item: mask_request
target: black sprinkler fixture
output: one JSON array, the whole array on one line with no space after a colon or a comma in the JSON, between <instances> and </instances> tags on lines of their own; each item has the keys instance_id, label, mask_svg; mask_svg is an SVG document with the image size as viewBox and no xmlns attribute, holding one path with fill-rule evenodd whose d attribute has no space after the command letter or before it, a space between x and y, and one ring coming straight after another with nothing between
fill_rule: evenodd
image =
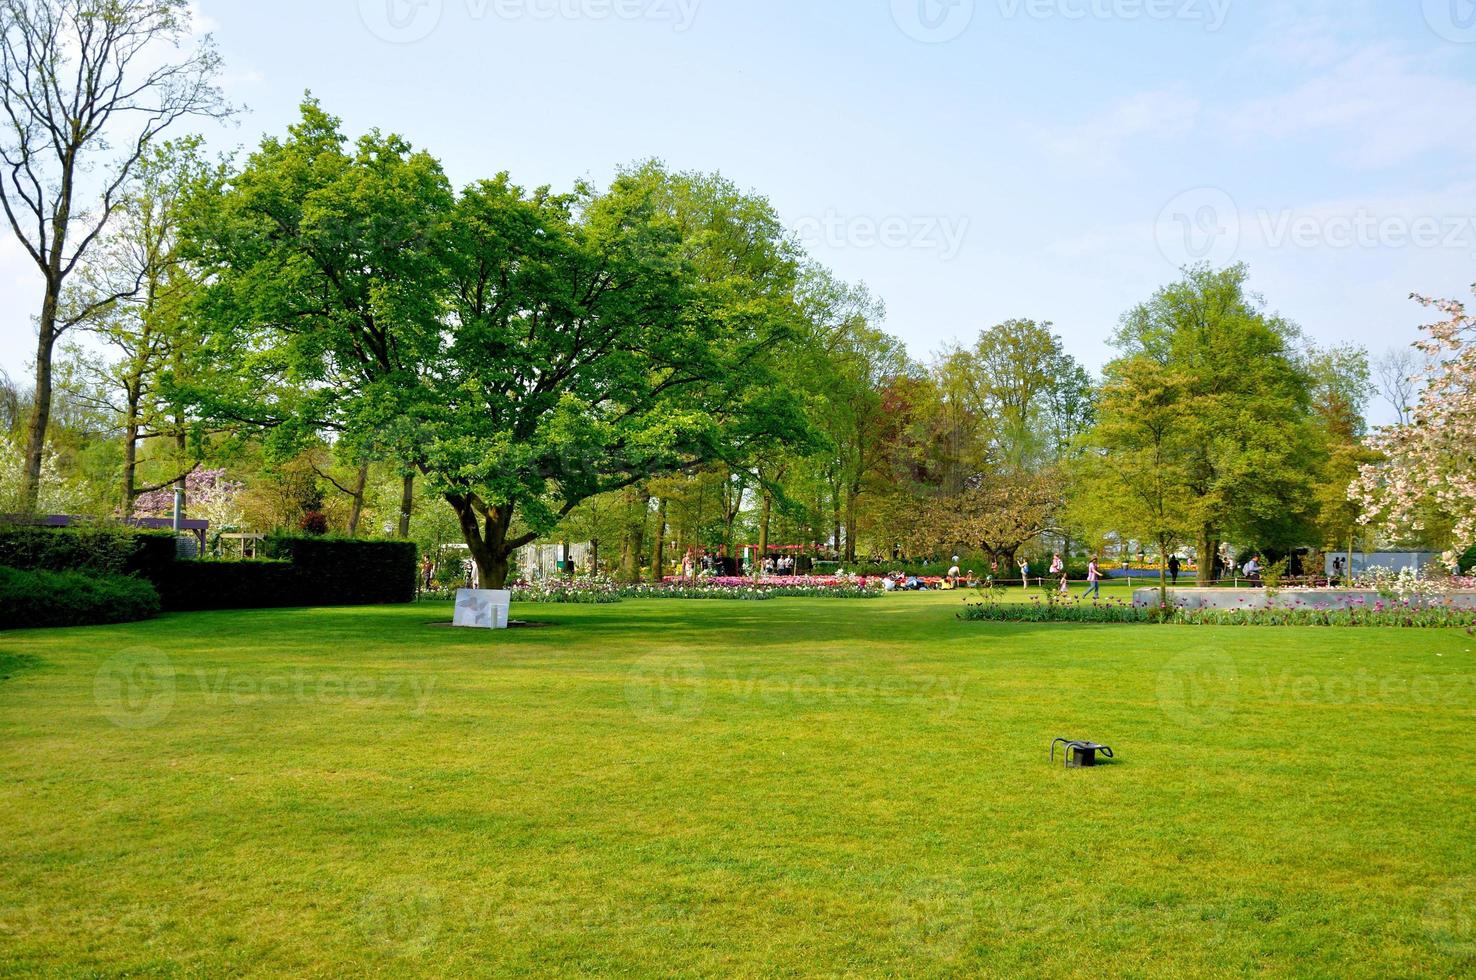
<instances>
[{"instance_id":1,"label":"black sprinkler fixture","mask_svg":"<svg viewBox=\"0 0 1476 980\"><path fill-rule=\"evenodd\" d=\"M1051 748L1051 760L1054 761L1054 754L1057 744L1064 744L1063 762L1066 768L1079 768L1094 767L1098 765L1097 753L1101 752L1108 759L1114 758L1113 750L1108 746L1086 741L1058 738L1053 741Z\"/></svg>"}]
</instances>

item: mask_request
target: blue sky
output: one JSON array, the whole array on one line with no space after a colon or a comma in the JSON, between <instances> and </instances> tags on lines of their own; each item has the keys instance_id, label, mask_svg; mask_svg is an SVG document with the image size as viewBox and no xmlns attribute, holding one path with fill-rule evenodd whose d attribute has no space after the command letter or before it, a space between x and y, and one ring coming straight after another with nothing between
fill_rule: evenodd
<instances>
[{"instance_id":1,"label":"blue sky","mask_svg":"<svg viewBox=\"0 0 1476 980\"><path fill-rule=\"evenodd\" d=\"M888 325L919 358L1009 316L1053 321L1072 352L1096 369L1111 353L1104 343L1120 315L1194 259L1249 262L1256 290L1321 343L1355 341L1378 351L1413 340L1425 313L1407 299L1411 291L1464 297L1476 273L1476 0L853 0L845 3L756 0L198 0L201 25L215 34L226 61L229 96L249 107L234 127L206 132L223 149L283 131L309 89L356 134L370 127L396 131L438 155L457 184L506 170L525 185L608 179L617 166L654 155L677 167L717 171L767 196L819 259L849 279L865 280L888 304ZM28 370L39 285L10 242L0 245L0 366L19 378Z\"/></svg>"}]
</instances>

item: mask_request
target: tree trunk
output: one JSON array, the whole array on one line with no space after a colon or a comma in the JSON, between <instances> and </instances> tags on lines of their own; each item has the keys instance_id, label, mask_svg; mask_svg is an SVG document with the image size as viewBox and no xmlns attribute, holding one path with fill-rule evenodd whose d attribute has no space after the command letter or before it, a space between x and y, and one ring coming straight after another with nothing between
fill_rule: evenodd
<instances>
[{"instance_id":1,"label":"tree trunk","mask_svg":"<svg viewBox=\"0 0 1476 980\"><path fill-rule=\"evenodd\" d=\"M508 547L507 534L511 520L510 513L494 508L480 515L472 498L449 493L446 498L456 512L464 540L479 571L480 584L483 589L499 590L506 586L509 576L511 551Z\"/></svg>"},{"instance_id":2,"label":"tree trunk","mask_svg":"<svg viewBox=\"0 0 1476 980\"><path fill-rule=\"evenodd\" d=\"M124 430L124 455L122 475L122 515L125 520L133 517L137 493L136 488L137 454L140 429L139 408L139 397L136 393L138 388L130 388L128 398Z\"/></svg>"},{"instance_id":3,"label":"tree trunk","mask_svg":"<svg viewBox=\"0 0 1476 980\"><path fill-rule=\"evenodd\" d=\"M48 282L38 325L38 334L33 402L29 416L19 503L22 513L33 514L38 510L41 472L53 395L52 360L56 337L56 326L59 288L52 282Z\"/></svg>"},{"instance_id":4,"label":"tree trunk","mask_svg":"<svg viewBox=\"0 0 1476 980\"><path fill-rule=\"evenodd\" d=\"M640 582L642 576L641 557L645 541L646 521L649 510L650 494L637 487L632 487L625 491L625 528L622 541L621 560L621 576L624 581L634 584Z\"/></svg>"},{"instance_id":5,"label":"tree trunk","mask_svg":"<svg viewBox=\"0 0 1476 980\"><path fill-rule=\"evenodd\" d=\"M398 530L398 538L407 540L410 536L411 520L414 504L415 475L413 471L405 474L403 478Z\"/></svg>"},{"instance_id":6,"label":"tree trunk","mask_svg":"<svg viewBox=\"0 0 1476 980\"><path fill-rule=\"evenodd\" d=\"M655 537L653 542L651 567L650 572L652 581L658 584L664 579L665 567L665 538L668 528L668 503L666 497L660 497L658 501Z\"/></svg>"},{"instance_id":7,"label":"tree trunk","mask_svg":"<svg viewBox=\"0 0 1476 980\"><path fill-rule=\"evenodd\" d=\"M1162 607L1167 608L1169 604L1168 593L1168 582L1167 559L1169 544L1166 539L1160 538L1158 542L1160 557L1160 598Z\"/></svg>"},{"instance_id":8,"label":"tree trunk","mask_svg":"<svg viewBox=\"0 0 1476 980\"><path fill-rule=\"evenodd\" d=\"M854 487L848 488L845 505L845 541L844 560L848 563L854 563L856 559L857 502L860 494L860 487Z\"/></svg>"},{"instance_id":9,"label":"tree trunk","mask_svg":"<svg viewBox=\"0 0 1476 980\"><path fill-rule=\"evenodd\" d=\"M349 537L356 537L364 509L366 489L370 467L369 462L364 462L359 468L351 497L352 503L347 532Z\"/></svg>"},{"instance_id":10,"label":"tree trunk","mask_svg":"<svg viewBox=\"0 0 1476 980\"><path fill-rule=\"evenodd\" d=\"M758 530L757 555L754 572L756 578L763 574L763 567L769 548L770 527L772 518L773 498L771 492L765 491L762 496L761 513Z\"/></svg>"},{"instance_id":11,"label":"tree trunk","mask_svg":"<svg viewBox=\"0 0 1476 980\"><path fill-rule=\"evenodd\" d=\"M1214 571L1215 559L1218 553L1218 543L1212 528L1205 526L1201 528L1197 543L1199 556L1197 578L1197 585L1202 588L1211 587L1214 583Z\"/></svg>"}]
</instances>

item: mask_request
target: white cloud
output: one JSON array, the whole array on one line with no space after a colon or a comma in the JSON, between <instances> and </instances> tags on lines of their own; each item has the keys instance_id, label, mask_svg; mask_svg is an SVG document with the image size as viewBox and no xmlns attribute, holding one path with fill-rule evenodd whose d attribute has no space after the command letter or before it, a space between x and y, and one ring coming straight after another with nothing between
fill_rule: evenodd
<instances>
[{"instance_id":1,"label":"white cloud","mask_svg":"<svg viewBox=\"0 0 1476 980\"><path fill-rule=\"evenodd\" d=\"M1454 77L1444 77L1390 44L1366 45L1340 57L1311 78L1286 91L1252 101L1228 113L1225 121L1231 133L1246 140L1261 137L1287 138L1306 133L1326 133L1346 141L1340 154L1348 164L1368 169L1394 166L1429 153L1454 152L1464 157L1476 155L1476 84Z\"/></svg>"},{"instance_id":2,"label":"white cloud","mask_svg":"<svg viewBox=\"0 0 1476 980\"><path fill-rule=\"evenodd\" d=\"M1106 170L1119 164L1124 153L1133 143L1181 135L1191 130L1200 111L1200 101L1175 91L1141 92L1114 103L1098 115L1078 125L1046 131L1042 138L1048 150L1066 164Z\"/></svg>"}]
</instances>

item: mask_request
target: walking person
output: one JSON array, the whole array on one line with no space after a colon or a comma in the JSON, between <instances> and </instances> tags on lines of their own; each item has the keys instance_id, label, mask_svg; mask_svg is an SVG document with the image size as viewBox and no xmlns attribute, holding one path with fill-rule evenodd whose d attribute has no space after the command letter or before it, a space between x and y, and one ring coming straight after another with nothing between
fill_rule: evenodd
<instances>
[{"instance_id":1,"label":"walking person","mask_svg":"<svg viewBox=\"0 0 1476 980\"><path fill-rule=\"evenodd\" d=\"M1028 558L1022 558L1020 561L1020 569L1024 588L1028 590L1030 586L1030 567Z\"/></svg>"},{"instance_id":2,"label":"walking person","mask_svg":"<svg viewBox=\"0 0 1476 980\"><path fill-rule=\"evenodd\" d=\"M1177 585L1178 578L1182 567L1179 557L1176 554L1170 557L1168 564L1168 570L1172 580L1173 585Z\"/></svg>"},{"instance_id":3,"label":"walking person","mask_svg":"<svg viewBox=\"0 0 1476 980\"><path fill-rule=\"evenodd\" d=\"M1083 600L1089 595L1096 599L1100 599L1100 572L1097 559L1094 555L1089 563L1087 572L1088 586L1082 596Z\"/></svg>"},{"instance_id":4,"label":"walking person","mask_svg":"<svg viewBox=\"0 0 1476 980\"><path fill-rule=\"evenodd\" d=\"M1065 594L1068 590L1066 567L1063 558L1059 553L1055 553L1049 571L1050 574L1053 579L1059 576L1060 580L1060 593Z\"/></svg>"}]
</instances>

